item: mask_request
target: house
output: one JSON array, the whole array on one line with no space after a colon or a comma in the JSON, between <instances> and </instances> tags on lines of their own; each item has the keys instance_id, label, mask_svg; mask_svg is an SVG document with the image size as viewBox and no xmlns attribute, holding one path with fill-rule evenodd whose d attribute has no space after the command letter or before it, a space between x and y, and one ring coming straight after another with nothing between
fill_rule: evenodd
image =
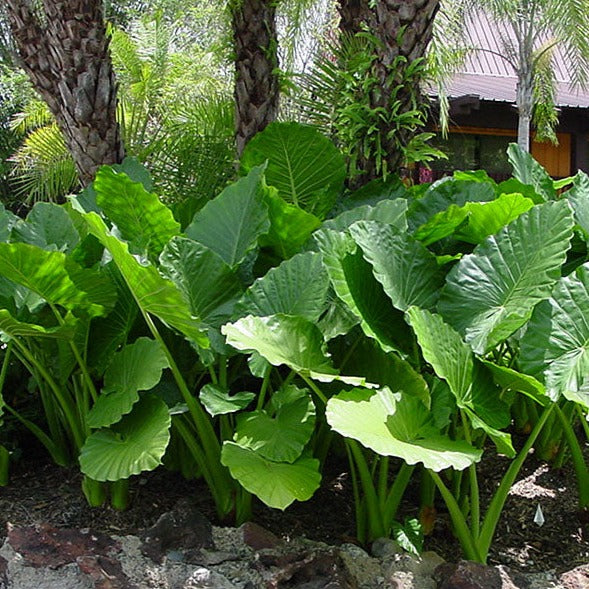
<instances>
[{"instance_id":1,"label":"house","mask_svg":"<svg viewBox=\"0 0 589 589\"><path fill-rule=\"evenodd\" d=\"M517 79L511 65L500 56L502 50L500 39L506 32L497 30L497 26L481 12L468 28L467 46L486 49L470 52L464 66L454 77L447 88L450 105L450 122L448 140L440 139L439 146L450 156L447 161L442 160L432 163L435 178L457 169L484 169L497 180L502 180L512 174L506 155L507 144L517 140L518 115L515 105ZM559 108L558 145L533 141L531 148L532 154L547 170L555 178L565 177L575 173L578 168L589 172L589 91L578 91L571 87L569 75L564 66L564 56L557 51L554 57L556 85L556 104Z\"/></svg>"}]
</instances>

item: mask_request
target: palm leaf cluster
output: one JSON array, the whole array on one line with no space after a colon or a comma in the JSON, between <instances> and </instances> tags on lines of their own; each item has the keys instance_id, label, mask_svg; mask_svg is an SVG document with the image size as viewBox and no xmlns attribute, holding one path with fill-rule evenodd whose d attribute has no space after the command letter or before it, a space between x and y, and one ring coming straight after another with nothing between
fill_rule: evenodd
<instances>
[{"instance_id":1,"label":"palm leaf cluster","mask_svg":"<svg viewBox=\"0 0 589 589\"><path fill-rule=\"evenodd\" d=\"M120 85L118 117L127 154L150 164L156 184L169 201L178 202L188 199L194 200L190 207L193 212L223 187L231 170L231 145L233 126L230 97L224 93L223 73L219 71L220 63L205 50L186 45L176 23L166 20L161 11L154 15L131 22L126 31L110 27L112 57ZM72 159L60 133L44 103L35 100L27 103L23 111L13 118L12 127L25 137L21 146L12 157L14 190L16 198L30 205L37 201L58 201L80 186Z\"/></svg>"},{"instance_id":2,"label":"palm leaf cluster","mask_svg":"<svg viewBox=\"0 0 589 589\"><path fill-rule=\"evenodd\" d=\"M558 122L556 103L557 82L569 84L574 87L585 89L589 81L589 2L585 0L569 0L562 2L555 0L487 0L475 2L471 0L445 0L435 23L434 40L430 57L431 73L440 99L442 127L446 127L448 122L448 105L446 89L453 75L462 68L469 56L488 52L502 59L517 78L517 105L520 118L519 142L523 149L526 145L530 119L536 130L537 139L556 141L555 128ZM499 46L498 52L478 44L476 39L471 39L468 32L480 18L482 13L488 19Z\"/></svg>"}]
</instances>

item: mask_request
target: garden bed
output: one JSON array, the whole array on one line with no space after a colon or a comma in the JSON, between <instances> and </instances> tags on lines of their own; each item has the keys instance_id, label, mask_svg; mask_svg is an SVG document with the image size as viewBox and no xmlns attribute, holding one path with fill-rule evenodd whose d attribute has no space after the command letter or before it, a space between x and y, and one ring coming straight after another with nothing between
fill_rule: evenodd
<instances>
[{"instance_id":1,"label":"garden bed","mask_svg":"<svg viewBox=\"0 0 589 589\"><path fill-rule=\"evenodd\" d=\"M48 462L38 460L17 462L9 486L0 490L0 540L4 541L7 521L19 527L44 523L60 528L88 528L109 534L120 535L134 534L153 525L163 513L169 512L180 499L189 499L215 526L222 523L215 520L214 507L206 487L197 481L187 481L178 475L162 469L133 478L131 504L126 511L117 511L109 507L93 508L88 506L80 489L81 477L77 470L60 468ZM489 564L502 564L524 573L552 571L559 574L589 562L589 542L587 526L577 509L574 473L568 466L558 469L550 468L532 455L527 460L512 490L501 518L489 560ZM355 542L355 528L352 491L345 465L331 465L319 490L310 501L294 504L285 511L272 510L257 502L254 507L254 520L284 539L300 537L336 545ZM435 551L447 561L458 561L461 557L460 548L449 530L449 520L441 504L434 531L425 541L425 549ZM484 462L481 480L492 486L496 485L507 461L489 451ZM533 520L539 503L546 521L541 528ZM490 489L482 487L483 498ZM411 502L411 488L408 492L408 503Z\"/></svg>"}]
</instances>

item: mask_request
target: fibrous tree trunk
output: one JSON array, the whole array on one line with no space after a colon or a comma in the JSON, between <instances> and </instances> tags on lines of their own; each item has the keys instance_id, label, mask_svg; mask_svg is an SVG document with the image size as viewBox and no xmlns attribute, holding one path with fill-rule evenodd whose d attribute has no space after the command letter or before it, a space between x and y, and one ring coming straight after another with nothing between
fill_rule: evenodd
<instances>
[{"instance_id":1,"label":"fibrous tree trunk","mask_svg":"<svg viewBox=\"0 0 589 589\"><path fill-rule=\"evenodd\" d=\"M279 87L276 21L276 0L232 0L233 4L231 8L236 70L234 95L236 108L236 141L238 156L242 153L243 149L249 140L276 118L279 101Z\"/></svg>"},{"instance_id":2,"label":"fibrous tree trunk","mask_svg":"<svg viewBox=\"0 0 589 589\"><path fill-rule=\"evenodd\" d=\"M389 112L392 100L401 102L400 113L411 111L421 102L421 90L418 80L414 80L410 87L402 88L405 68L417 59L425 57L428 45L431 40L434 18L439 8L439 0L379 0L375 2L368 0L339 0L340 31L353 34L363 30L374 36L377 40L373 70L373 74L378 80L377 90L370 93L369 102L372 109L383 108ZM414 133L408 128L401 131L401 137L391 136L391 129L384 126L379 131L382 143L387 154L387 168L392 171L398 169L402 162L402 154L399 149L399 142L406 146ZM358 162L358 166L364 173L360 181L364 183L378 176L375 161L369 158ZM404 63L397 60L399 56L405 58Z\"/></svg>"},{"instance_id":3,"label":"fibrous tree trunk","mask_svg":"<svg viewBox=\"0 0 589 589\"><path fill-rule=\"evenodd\" d=\"M98 166L120 162L124 155L119 129L116 119L116 83L108 48L108 43L102 12L102 0L5 0L12 33L22 65L55 117L75 162L81 181L85 185L92 181Z\"/></svg>"}]
</instances>

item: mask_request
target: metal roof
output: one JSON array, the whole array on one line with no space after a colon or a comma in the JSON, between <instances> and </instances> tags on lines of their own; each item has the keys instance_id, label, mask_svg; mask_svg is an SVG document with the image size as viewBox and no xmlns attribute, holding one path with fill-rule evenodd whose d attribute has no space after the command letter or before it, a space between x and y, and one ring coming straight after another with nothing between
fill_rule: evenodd
<instances>
[{"instance_id":1,"label":"metal roof","mask_svg":"<svg viewBox=\"0 0 589 589\"><path fill-rule=\"evenodd\" d=\"M485 13L481 11L472 17L466 28L464 43L466 47L478 48L469 52L465 62L460 71L447 86L446 91L450 99L470 95L478 96L482 100L515 103L517 78L514 70L510 63L500 55L504 52L503 43L514 36L503 24L496 22ZM589 107L589 92L572 87L566 65L566 60L562 52L555 50L553 60L557 84L556 105L560 107Z\"/></svg>"},{"instance_id":2,"label":"metal roof","mask_svg":"<svg viewBox=\"0 0 589 589\"><path fill-rule=\"evenodd\" d=\"M489 101L515 103L516 99L516 87L517 79L512 76L504 76L469 73L460 73L454 77L446 90L450 99L471 95L477 96L482 100ZM556 106L563 107L584 108L589 107L589 93L571 89L569 84L564 82L557 82Z\"/></svg>"}]
</instances>

